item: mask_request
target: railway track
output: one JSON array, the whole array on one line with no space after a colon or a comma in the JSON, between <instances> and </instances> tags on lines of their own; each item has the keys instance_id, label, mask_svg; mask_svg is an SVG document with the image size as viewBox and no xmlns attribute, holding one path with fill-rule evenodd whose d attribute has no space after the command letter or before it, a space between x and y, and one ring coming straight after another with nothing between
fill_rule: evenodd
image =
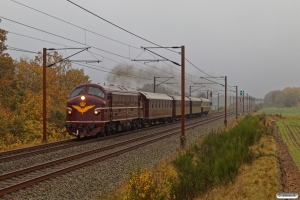
<instances>
[{"instance_id":1,"label":"railway track","mask_svg":"<svg viewBox=\"0 0 300 200\"><path fill-rule=\"evenodd\" d=\"M1 163L23 158L33 156L50 152L52 152L64 149L78 146L96 142L126 135L134 133L136 133L153 129L155 129L162 126L158 126L154 125L156 126L152 126L142 129L138 129L133 131L120 133L118 134L108 136L101 138L90 138L83 140L77 141L79 140L74 139L55 142L24 148L13 150L2 152L0 154L0 161ZM188 120L186 124L187 125L194 122L195 121L204 120L207 118L193 118L189 120ZM219 116L219 113L214 114L210 115L208 116L210 117ZM172 125L180 124L180 121L178 121L174 123L169 124Z\"/></svg>"},{"instance_id":2,"label":"railway track","mask_svg":"<svg viewBox=\"0 0 300 200\"><path fill-rule=\"evenodd\" d=\"M46 163L9 173L1 175L0 178L0 197L6 194L51 178L65 173L70 172L82 167L92 164L96 162L100 162L109 158L120 155L122 154L163 139L180 133L179 127L173 127L168 130L164 130L122 142L104 147L99 148L94 150L67 157ZM210 122L224 117L219 115L218 116L207 118L200 122L198 121L192 122L186 125L186 130L192 129L199 126ZM115 149L113 153L104 154L106 150L110 150ZM103 153L100 155L96 154Z\"/></svg>"}]
</instances>

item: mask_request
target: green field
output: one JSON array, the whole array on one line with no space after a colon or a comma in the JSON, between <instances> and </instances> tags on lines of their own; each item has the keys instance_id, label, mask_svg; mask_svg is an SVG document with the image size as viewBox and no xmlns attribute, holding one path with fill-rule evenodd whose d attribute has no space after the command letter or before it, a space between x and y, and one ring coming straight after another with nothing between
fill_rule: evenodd
<instances>
[{"instance_id":1,"label":"green field","mask_svg":"<svg viewBox=\"0 0 300 200\"><path fill-rule=\"evenodd\" d=\"M280 135L284 142L287 146L292 157L297 166L300 168L300 120L298 119L281 119L283 120L279 120L276 122L279 128Z\"/></svg>"},{"instance_id":2,"label":"green field","mask_svg":"<svg viewBox=\"0 0 300 200\"><path fill-rule=\"evenodd\" d=\"M295 116L299 115L300 117L300 107L282 107L278 108L272 107L274 108L266 108L259 110L258 114L259 113L274 114L276 114L284 116Z\"/></svg>"}]
</instances>

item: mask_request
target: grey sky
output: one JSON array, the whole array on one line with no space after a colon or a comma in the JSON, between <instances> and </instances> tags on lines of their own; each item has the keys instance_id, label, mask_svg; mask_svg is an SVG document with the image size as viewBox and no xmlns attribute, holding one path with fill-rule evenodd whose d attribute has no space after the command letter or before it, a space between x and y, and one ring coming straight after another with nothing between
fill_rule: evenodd
<instances>
[{"instance_id":1,"label":"grey sky","mask_svg":"<svg viewBox=\"0 0 300 200\"><path fill-rule=\"evenodd\" d=\"M146 39L163 46L175 46L186 45L186 57L200 69L214 76L228 76L228 84L237 85L251 95L257 97L262 97L271 90L282 89L287 86L298 87L300 70L298 69L300 48L300 1L265 0L249 1L238 0L234 1L204 1L200 0L190 1L178 1L156 0L140 1L136 0L118 1L104 0L98 1L92 0L86 1L72 0L76 3L104 18ZM86 32L86 38L83 30L71 26L19 5L9 0L1 0L0 17L4 17L90 45L124 56L129 58L129 47L125 46ZM59 0L46 1L30 0L15 0L24 4L103 35L136 47L153 45L126 33L65 1ZM77 47L85 46L30 29L2 19L0 27L5 30L55 42L60 44ZM41 51L43 47L50 48L59 46L14 35L9 33L7 44L11 46L34 51ZM98 54L116 61L136 66L142 68L143 66L129 60L108 54L94 49L90 49ZM84 70L92 78L93 82L103 83L107 74L102 72L89 69ZM172 60L180 63L180 55L163 50L156 51ZM190 65L186 63L186 72L197 77L206 76ZM27 55L32 57L35 55L12 51L8 51L15 59ZM75 58L77 59L94 59L90 54L85 52ZM130 48L130 58L135 58L141 51ZM104 67L111 68L117 63L104 59ZM168 68L164 63L158 63L155 67ZM144 53L138 58L153 58ZM76 52L68 50L67 55ZM101 56L96 56L101 60Z\"/></svg>"}]
</instances>

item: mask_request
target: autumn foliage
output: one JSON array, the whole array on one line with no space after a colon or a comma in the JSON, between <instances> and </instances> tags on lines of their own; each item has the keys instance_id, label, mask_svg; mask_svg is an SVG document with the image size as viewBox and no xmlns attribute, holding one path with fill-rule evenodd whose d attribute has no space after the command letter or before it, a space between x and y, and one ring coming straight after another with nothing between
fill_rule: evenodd
<instances>
[{"instance_id":1,"label":"autumn foliage","mask_svg":"<svg viewBox=\"0 0 300 200\"><path fill-rule=\"evenodd\" d=\"M282 106L289 107L296 106L300 105L300 87L286 87L285 89L281 90L272 91L266 94L264 98L264 104L268 106Z\"/></svg>"},{"instance_id":2,"label":"autumn foliage","mask_svg":"<svg viewBox=\"0 0 300 200\"><path fill-rule=\"evenodd\" d=\"M42 53L32 58L22 58L14 61L6 51L5 43L7 31L0 29L0 150L28 144L41 142L42 134L42 99L43 101L42 92ZM47 69L47 139L50 141L63 139L67 137L64 126L66 109L66 101L72 89L77 85L81 83L89 82L89 77L85 75L83 69L72 69L71 64L68 60L61 62ZM54 63L62 59L61 55L54 51L47 54L47 64Z\"/></svg>"}]
</instances>

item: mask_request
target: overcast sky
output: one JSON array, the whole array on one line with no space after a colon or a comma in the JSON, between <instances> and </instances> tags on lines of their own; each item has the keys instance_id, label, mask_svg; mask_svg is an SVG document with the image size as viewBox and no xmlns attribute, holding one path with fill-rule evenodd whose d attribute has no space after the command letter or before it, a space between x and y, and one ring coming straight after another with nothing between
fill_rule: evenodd
<instances>
[{"instance_id":1,"label":"overcast sky","mask_svg":"<svg viewBox=\"0 0 300 200\"><path fill-rule=\"evenodd\" d=\"M179 46L184 45L186 49L186 58L193 63L196 67L213 76L227 76L229 86L238 85L239 89L244 91L255 97L263 98L266 93L272 90L282 89L288 86L293 87L299 87L300 79L299 61L300 57L300 1L296 0L285 1L281 0L253 0L249 1L209 0L181 1L153 0L149 1L133 0L122 1L104 0L99 1L93 0L85 1L73 0L72 1L109 21L129 31L150 41L163 46ZM156 46L123 31L77 7L65 0L15 0L21 3L74 24L83 28L113 39L125 44L116 42L57 20L20 5L10 0L1 0L0 13L1 22L0 28L9 31L7 45L36 52L41 51L43 47L50 48L61 48L65 46L80 47L88 45L99 49L91 48L90 50L98 55L84 52L72 59L79 59L92 60L96 58L105 62L92 65L107 71L115 66L118 62L139 68L149 73L149 69L158 74L157 70L129 60L136 58L142 51L138 48L142 46L151 47ZM194 85L190 82L201 82L196 77L207 76L187 62L185 71L193 76L186 75L187 85ZM100 83L106 82L107 73L92 69L84 68L85 72L90 76L93 82ZM160 62L155 64L147 63L151 66L178 73L180 67L168 62ZM173 61L180 63L180 55L166 50L152 50ZM12 20L70 39L68 40L32 29L9 21L3 18ZM33 58L34 54L13 51L9 50L10 55L15 59L27 56ZM19 36L12 33L21 34L57 43L62 45L52 44ZM150 54L143 53L136 59L154 59ZM60 51L65 55L70 55L79 50ZM140 79L139 84L152 82ZM180 84L173 87L179 88ZM117 56L110 53L119 54Z\"/></svg>"}]
</instances>

